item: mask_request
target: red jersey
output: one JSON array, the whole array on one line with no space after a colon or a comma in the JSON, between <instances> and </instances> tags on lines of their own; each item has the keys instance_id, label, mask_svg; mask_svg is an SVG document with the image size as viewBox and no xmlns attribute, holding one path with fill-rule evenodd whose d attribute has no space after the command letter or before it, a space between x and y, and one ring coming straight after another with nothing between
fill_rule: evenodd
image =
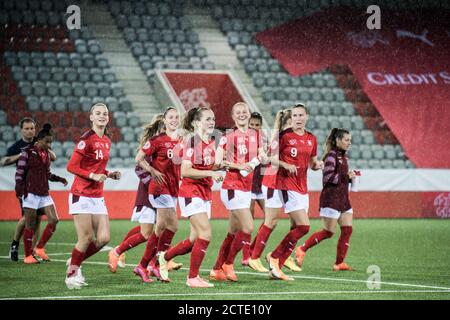
<instances>
[{"instance_id":1,"label":"red jersey","mask_svg":"<svg viewBox=\"0 0 450 320\"><path fill-rule=\"evenodd\" d=\"M278 171L276 185L276 189L295 191L303 194L307 194L307 172L309 165L310 158L317 156L317 142L316 138L312 133L305 131L303 135L299 135L290 128L281 132L279 140L279 159L289 164L295 165L297 169L297 175L289 174L287 170L280 167ZM272 146L272 148L276 147L276 144Z\"/></svg>"},{"instance_id":2,"label":"red jersey","mask_svg":"<svg viewBox=\"0 0 450 320\"><path fill-rule=\"evenodd\" d=\"M71 193L75 195L87 197L98 198L103 196L103 182L99 182L89 179L89 173L100 174L108 174L106 168L109 158L109 151L111 147L111 140L105 135L99 137L93 130L89 130L81 136L80 140L75 147L74 151L67 167L68 171L76 175L71 188Z\"/></svg>"},{"instance_id":3,"label":"red jersey","mask_svg":"<svg viewBox=\"0 0 450 320\"><path fill-rule=\"evenodd\" d=\"M180 175L180 169L181 165L172 160L174 155L174 148L180 143L179 139L172 140L166 133L162 133L152 138L142 147L142 151L148 156L152 156L151 165L152 167L164 174L164 182L162 185L157 183L156 179L151 179L148 189L148 194L156 195L167 194L176 197L178 194Z\"/></svg>"},{"instance_id":4,"label":"red jersey","mask_svg":"<svg viewBox=\"0 0 450 320\"><path fill-rule=\"evenodd\" d=\"M191 161L193 169L202 170L212 170L215 162L215 158L216 144L214 139L209 140L206 144L198 135L196 135L189 139L183 149L183 160ZM212 200L212 194L211 189L213 185L213 181L211 177L207 177L199 179L194 179L182 177L179 192L179 197L189 198L198 197L204 200L208 201Z\"/></svg>"},{"instance_id":5,"label":"red jersey","mask_svg":"<svg viewBox=\"0 0 450 320\"><path fill-rule=\"evenodd\" d=\"M225 157L227 161L238 164L243 164L248 162L258 156L258 148L260 147L259 136L258 132L256 130L249 128L245 133L235 127L231 132L221 139L220 144L225 151ZM229 169L227 172L221 188L225 189L240 190L246 192L252 190L253 172L244 177L240 173L238 169Z\"/></svg>"}]
</instances>

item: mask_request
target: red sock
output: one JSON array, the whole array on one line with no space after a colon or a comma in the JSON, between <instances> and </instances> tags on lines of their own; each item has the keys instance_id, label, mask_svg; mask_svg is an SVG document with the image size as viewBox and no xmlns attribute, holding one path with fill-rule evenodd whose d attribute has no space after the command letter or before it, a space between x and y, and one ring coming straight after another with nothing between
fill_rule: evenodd
<instances>
[{"instance_id":1,"label":"red sock","mask_svg":"<svg viewBox=\"0 0 450 320\"><path fill-rule=\"evenodd\" d=\"M51 238L53 234L56 229L56 224L48 223L45 229L37 246L37 248L44 248L49 239Z\"/></svg>"},{"instance_id":2,"label":"red sock","mask_svg":"<svg viewBox=\"0 0 450 320\"><path fill-rule=\"evenodd\" d=\"M189 239L185 239L173 247L168 250L165 254L164 258L168 261L173 259L173 258L177 256L186 254L190 252L193 248L194 243L191 243Z\"/></svg>"},{"instance_id":3,"label":"red sock","mask_svg":"<svg viewBox=\"0 0 450 320\"><path fill-rule=\"evenodd\" d=\"M168 229L166 229L160 234L157 248L157 252L166 251L170 248L171 243L175 233L172 231Z\"/></svg>"},{"instance_id":4,"label":"red sock","mask_svg":"<svg viewBox=\"0 0 450 320\"><path fill-rule=\"evenodd\" d=\"M91 241L84 255L84 259L83 261L87 259L91 256L98 252L101 248L97 248L95 241Z\"/></svg>"},{"instance_id":5,"label":"red sock","mask_svg":"<svg viewBox=\"0 0 450 320\"><path fill-rule=\"evenodd\" d=\"M245 233L241 231L239 231L236 235L230 247L230 249L227 257L225 261L226 264L234 264L234 261L237 254L241 249L245 243L250 243L251 239L251 234Z\"/></svg>"},{"instance_id":6,"label":"red sock","mask_svg":"<svg viewBox=\"0 0 450 320\"><path fill-rule=\"evenodd\" d=\"M219 251L218 258L217 256L216 262L213 268L215 270L220 270L228 254L229 250L234 238L235 238L235 235L228 233L226 237L223 241Z\"/></svg>"},{"instance_id":7,"label":"red sock","mask_svg":"<svg viewBox=\"0 0 450 320\"><path fill-rule=\"evenodd\" d=\"M341 229L341 233L340 237L338 241L337 248L336 260L335 264L339 264L343 262L346 256L349 246L349 242L352 232L352 226L342 226Z\"/></svg>"},{"instance_id":8,"label":"red sock","mask_svg":"<svg viewBox=\"0 0 450 320\"><path fill-rule=\"evenodd\" d=\"M250 258L251 252L250 245L251 245L250 241L244 244L242 248L242 260L248 260ZM250 239L251 241L251 238Z\"/></svg>"},{"instance_id":9,"label":"red sock","mask_svg":"<svg viewBox=\"0 0 450 320\"><path fill-rule=\"evenodd\" d=\"M257 237L256 235L252 242L250 246L250 256L251 258L251 254L254 249L256 243L256 239ZM265 223L262 223L259 228L257 232L257 234L259 233L264 224Z\"/></svg>"},{"instance_id":10,"label":"red sock","mask_svg":"<svg viewBox=\"0 0 450 320\"><path fill-rule=\"evenodd\" d=\"M152 233L152 234L148 240L146 246L146 248L140 262L140 264L143 268L147 268L148 265L150 261L154 256L155 258L156 251L156 247L158 242L158 238L155 233Z\"/></svg>"},{"instance_id":11,"label":"red sock","mask_svg":"<svg viewBox=\"0 0 450 320\"><path fill-rule=\"evenodd\" d=\"M288 233L272 253L272 257L276 259L280 259L280 262L283 261L283 263L292 252L296 245L299 239L304 235L308 233L310 227L307 225L299 225Z\"/></svg>"},{"instance_id":12,"label":"red sock","mask_svg":"<svg viewBox=\"0 0 450 320\"><path fill-rule=\"evenodd\" d=\"M138 226L136 226L129 230L128 232L123 239L122 243L123 242L126 241L128 238L138 233L140 233L140 230L141 228L139 224Z\"/></svg>"},{"instance_id":13,"label":"red sock","mask_svg":"<svg viewBox=\"0 0 450 320\"><path fill-rule=\"evenodd\" d=\"M33 252L32 243L33 238L34 234L34 230L26 228L25 229L23 234L24 246L24 252L26 257L32 255Z\"/></svg>"},{"instance_id":14,"label":"red sock","mask_svg":"<svg viewBox=\"0 0 450 320\"><path fill-rule=\"evenodd\" d=\"M78 267L79 268L81 264L84 259L85 253L79 251L78 249L74 248L72 252L70 265L69 270L67 276L69 277L75 274L75 273Z\"/></svg>"},{"instance_id":15,"label":"red sock","mask_svg":"<svg viewBox=\"0 0 450 320\"><path fill-rule=\"evenodd\" d=\"M255 239L255 246L252 252L251 257L253 259L258 259L261 255L266 245L268 239L273 230L266 226L267 225L262 225Z\"/></svg>"},{"instance_id":16,"label":"red sock","mask_svg":"<svg viewBox=\"0 0 450 320\"><path fill-rule=\"evenodd\" d=\"M301 246L301 249L305 252L312 247L316 245L325 239L331 238L333 236L333 232L324 229L322 230L314 233L305 241L304 245Z\"/></svg>"},{"instance_id":17,"label":"red sock","mask_svg":"<svg viewBox=\"0 0 450 320\"><path fill-rule=\"evenodd\" d=\"M208 246L210 242L206 240L198 238L194 243L190 259L190 265L189 278L194 278L198 276L200 267L203 260L206 254L206 251Z\"/></svg>"},{"instance_id":18,"label":"red sock","mask_svg":"<svg viewBox=\"0 0 450 320\"><path fill-rule=\"evenodd\" d=\"M119 255L124 252L146 241L147 240L140 232L131 236L126 240L121 243L117 248L116 246L115 252Z\"/></svg>"}]
</instances>

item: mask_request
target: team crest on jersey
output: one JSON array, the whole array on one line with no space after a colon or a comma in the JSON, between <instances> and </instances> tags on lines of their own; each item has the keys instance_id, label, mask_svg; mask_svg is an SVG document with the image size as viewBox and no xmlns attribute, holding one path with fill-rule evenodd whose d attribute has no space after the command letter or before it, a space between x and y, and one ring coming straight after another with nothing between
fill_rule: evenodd
<instances>
[{"instance_id":1,"label":"team crest on jersey","mask_svg":"<svg viewBox=\"0 0 450 320\"><path fill-rule=\"evenodd\" d=\"M165 145L166 148L172 148L172 143L168 142L166 142Z\"/></svg>"},{"instance_id":2,"label":"team crest on jersey","mask_svg":"<svg viewBox=\"0 0 450 320\"><path fill-rule=\"evenodd\" d=\"M250 137L250 142L253 143L257 142L256 141L256 138L253 136Z\"/></svg>"},{"instance_id":3,"label":"team crest on jersey","mask_svg":"<svg viewBox=\"0 0 450 320\"><path fill-rule=\"evenodd\" d=\"M107 143L105 145L107 150L108 148L109 150L109 144Z\"/></svg>"},{"instance_id":4,"label":"team crest on jersey","mask_svg":"<svg viewBox=\"0 0 450 320\"><path fill-rule=\"evenodd\" d=\"M151 145L150 141L147 141L143 147L144 151L145 150L149 149Z\"/></svg>"},{"instance_id":5,"label":"team crest on jersey","mask_svg":"<svg viewBox=\"0 0 450 320\"><path fill-rule=\"evenodd\" d=\"M81 150L85 149L86 145L85 140L84 142L83 140L79 142L77 146L78 149Z\"/></svg>"},{"instance_id":6,"label":"team crest on jersey","mask_svg":"<svg viewBox=\"0 0 450 320\"><path fill-rule=\"evenodd\" d=\"M296 139L292 139L290 140L289 141L290 145L296 145L297 144L297 140Z\"/></svg>"},{"instance_id":7,"label":"team crest on jersey","mask_svg":"<svg viewBox=\"0 0 450 320\"><path fill-rule=\"evenodd\" d=\"M312 144L311 140L308 140L307 142L308 146L312 146Z\"/></svg>"}]
</instances>

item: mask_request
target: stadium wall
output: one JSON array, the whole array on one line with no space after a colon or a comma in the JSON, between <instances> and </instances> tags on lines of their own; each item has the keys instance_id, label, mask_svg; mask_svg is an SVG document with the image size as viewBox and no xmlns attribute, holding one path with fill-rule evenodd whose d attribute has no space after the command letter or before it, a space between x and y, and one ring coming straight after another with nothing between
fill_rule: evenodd
<instances>
[{"instance_id":1,"label":"stadium wall","mask_svg":"<svg viewBox=\"0 0 450 320\"><path fill-rule=\"evenodd\" d=\"M450 170L433 170L421 169L399 170L368 170L363 170L359 192L351 192L350 197L355 214L355 218L450 218ZM130 219L135 198L135 191L138 181L133 170L123 169L121 181L106 181L105 186L105 198L111 219ZM0 172L0 220L17 220L20 216L20 208L14 192L14 168L2 168ZM308 183L310 199L310 217L317 218L319 210L318 206L321 187L321 174L317 172L309 172ZM50 193L55 202L60 219L70 219L68 212L68 201L69 187L64 187L60 184L51 183L52 190ZM215 185L213 195L212 218L228 218L227 212L220 199L219 189L221 185ZM66 177L71 185L73 176L63 169L55 169L54 173ZM262 212L257 208L255 217L262 218ZM287 217L283 213L280 217Z\"/></svg>"}]
</instances>

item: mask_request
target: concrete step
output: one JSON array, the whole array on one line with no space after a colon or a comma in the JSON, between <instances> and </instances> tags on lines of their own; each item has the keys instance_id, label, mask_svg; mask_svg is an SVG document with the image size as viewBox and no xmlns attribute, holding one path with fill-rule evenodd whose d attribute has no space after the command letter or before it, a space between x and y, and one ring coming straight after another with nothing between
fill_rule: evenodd
<instances>
[{"instance_id":1,"label":"concrete step","mask_svg":"<svg viewBox=\"0 0 450 320\"><path fill-rule=\"evenodd\" d=\"M138 80L122 80L123 86L128 95L135 94L152 94L152 92L150 91L148 83Z\"/></svg>"},{"instance_id":2,"label":"concrete step","mask_svg":"<svg viewBox=\"0 0 450 320\"><path fill-rule=\"evenodd\" d=\"M105 57L106 57L111 65L121 66L126 67L134 67L139 69L140 71L140 68L138 64L129 51L128 53L125 52L104 52Z\"/></svg>"},{"instance_id":3,"label":"concrete step","mask_svg":"<svg viewBox=\"0 0 450 320\"><path fill-rule=\"evenodd\" d=\"M113 53L127 53L129 50L122 40L122 38L97 38L104 52Z\"/></svg>"},{"instance_id":4,"label":"concrete step","mask_svg":"<svg viewBox=\"0 0 450 320\"><path fill-rule=\"evenodd\" d=\"M190 20L192 24L193 28L217 28L218 25L216 21L214 21L211 17L207 15L197 14L188 14L187 16Z\"/></svg>"}]
</instances>

